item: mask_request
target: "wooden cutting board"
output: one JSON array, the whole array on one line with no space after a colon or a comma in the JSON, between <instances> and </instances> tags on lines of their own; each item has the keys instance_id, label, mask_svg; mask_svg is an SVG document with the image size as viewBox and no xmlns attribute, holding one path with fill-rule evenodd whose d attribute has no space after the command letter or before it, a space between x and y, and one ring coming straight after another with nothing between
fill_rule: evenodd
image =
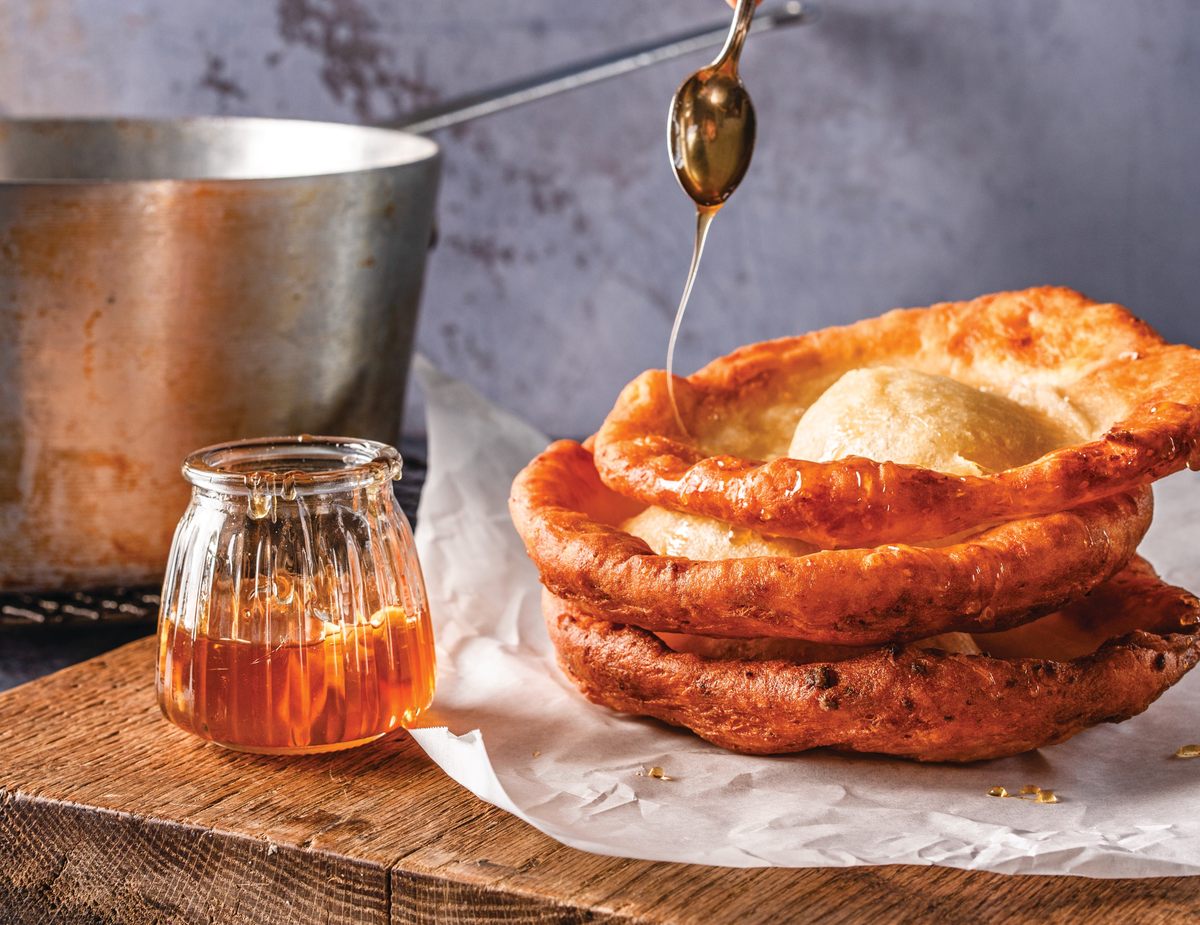
<instances>
[{"instance_id":1,"label":"wooden cutting board","mask_svg":"<svg viewBox=\"0 0 1200 925\"><path fill-rule=\"evenodd\" d=\"M1200 878L1110 881L992 875L918 867L732 870L634 861L592 855L560 846L527 825L473 797L441 773L404 733L356 751L303 759L274 759L231 753L190 738L161 720L153 695L154 641L147 639L0 695L0 922L213 923L558 922L833 923L906 921L1072 923L1079 922L1164 923L1194 920L1200 905Z\"/></svg>"}]
</instances>

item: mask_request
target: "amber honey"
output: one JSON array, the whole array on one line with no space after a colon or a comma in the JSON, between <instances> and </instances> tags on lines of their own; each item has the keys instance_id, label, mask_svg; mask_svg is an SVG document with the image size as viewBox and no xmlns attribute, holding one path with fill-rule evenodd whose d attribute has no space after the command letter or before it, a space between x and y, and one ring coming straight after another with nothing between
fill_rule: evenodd
<instances>
[{"instance_id":1,"label":"amber honey","mask_svg":"<svg viewBox=\"0 0 1200 925\"><path fill-rule=\"evenodd\" d=\"M367 620L340 622L307 621L308 631L304 641L260 641L211 637L205 633L188 631L168 617L160 631L159 702L167 718L187 731L230 748L263 753L296 754L328 751L362 744L410 722L432 701L435 676L432 640L426 613L411 617L400 607L386 607Z\"/></svg>"}]
</instances>

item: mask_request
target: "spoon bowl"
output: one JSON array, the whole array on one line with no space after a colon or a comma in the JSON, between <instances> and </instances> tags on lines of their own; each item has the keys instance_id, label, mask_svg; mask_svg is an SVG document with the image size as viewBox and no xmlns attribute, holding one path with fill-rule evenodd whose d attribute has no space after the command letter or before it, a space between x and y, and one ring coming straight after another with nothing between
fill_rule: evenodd
<instances>
[{"instance_id":1,"label":"spoon bowl","mask_svg":"<svg viewBox=\"0 0 1200 925\"><path fill-rule=\"evenodd\" d=\"M739 76L738 61L753 18L756 0L738 0L730 30L723 48L712 64L697 71L680 86L672 100L668 125L668 145L673 167L680 185L701 210L715 211L729 198L744 176L749 166L755 143L756 127L755 111L749 95Z\"/></svg>"},{"instance_id":2,"label":"spoon bowl","mask_svg":"<svg viewBox=\"0 0 1200 925\"><path fill-rule=\"evenodd\" d=\"M756 133L756 115L750 96L733 67L724 65L700 69L683 83L673 99L669 121L669 145L673 167L681 187L702 208L716 209L732 194L747 172L753 152Z\"/></svg>"}]
</instances>

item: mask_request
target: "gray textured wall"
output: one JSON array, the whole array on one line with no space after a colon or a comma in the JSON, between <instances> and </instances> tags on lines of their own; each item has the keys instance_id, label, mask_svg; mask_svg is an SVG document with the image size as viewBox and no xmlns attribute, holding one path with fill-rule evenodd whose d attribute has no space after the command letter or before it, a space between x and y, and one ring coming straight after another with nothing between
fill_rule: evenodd
<instances>
[{"instance_id":1,"label":"gray textured wall","mask_svg":"<svg viewBox=\"0 0 1200 925\"><path fill-rule=\"evenodd\" d=\"M760 115L760 148L745 186L718 220L681 345L681 367L690 368L736 344L863 316L890 307L1053 281L1126 303L1176 339L1200 340L1200 4L1192 0L908 0L827 0L821 24L751 41L744 69ZM673 63L447 132L440 244L431 261L419 341L437 362L554 433L583 433L595 425L621 384L647 366L661 365L670 319L688 258L691 214L666 165L663 124L668 96L699 59ZM426 102L726 14L718 0L279 0L0 0L0 110L12 114L263 114L379 121Z\"/></svg>"}]
</instances>

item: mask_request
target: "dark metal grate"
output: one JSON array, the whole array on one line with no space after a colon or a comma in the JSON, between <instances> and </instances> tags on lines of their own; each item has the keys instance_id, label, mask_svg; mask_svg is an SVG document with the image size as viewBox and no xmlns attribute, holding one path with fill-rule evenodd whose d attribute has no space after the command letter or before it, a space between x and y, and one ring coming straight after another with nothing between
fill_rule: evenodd
<instances>
[{"instance_id":1,"label":"dark metal grate","mask_svg":"<svg viewBox=\"0 0 1200 925\"><path fill-rule=\"evenodd\" d=\"M129 589L119 587L93 591L5 594L0 596L0 625L59 624L98 622L134 622L153 621L157 616L160 598L158 589L137 588Z\"/></svg>"},{"instance_id":2,"label":"dark metal grate","mask_svg":"<svg viewBox=\"0 0 1200 925\"><path fill-rule=\"evenodd\" d=\"M81 591L0 593L0 628L19 626L153 623L157 619L161 590L157 587L109 588ZM395 486L396 495L402 508L415 527L416 510L427 471L423 452L408 450L404 455L404 476Z\"/></svg>"}]
</instances>

